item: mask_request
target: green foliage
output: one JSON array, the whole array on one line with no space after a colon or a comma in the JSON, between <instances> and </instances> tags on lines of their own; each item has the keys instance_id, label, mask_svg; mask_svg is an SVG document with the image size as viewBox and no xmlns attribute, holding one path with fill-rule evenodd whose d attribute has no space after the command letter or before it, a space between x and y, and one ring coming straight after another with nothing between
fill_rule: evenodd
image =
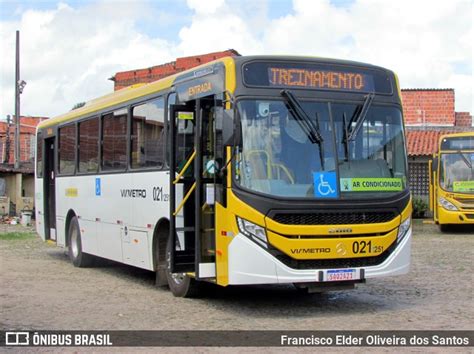
<instances>
[{"instance_id":1,"label":"green foliage","mask_svg":"<svg viewBox=\"0 0 474 354\"><path fill-rule=\"evenodd\" d=\"M10 232L6 233L0 234L0 240L22 240L31 239L35 237L36 236L32 233L18 232Z\"/></svg>"},{"instance_id":2,"label":"green foliage","mask_svg":"<svg viewBox=\"0 0 474 354\"><path fill-rule=\"evenodd\" d=\"M74 110L82 107L87 103L83 102L78 102L80 103L77 103L73 106L71 110Z\"/></svg>"},{"instance_id":3,"label":"green foliage","mask_svg":"<svg viewBox=\"0 0 474 354\"><path fill-rule=\"evenodd\" d=\"M413 200L413 216L416 217L423 217L426 211L428 211L428 209L429 207L427 202L423 199L419 197L414 197Z\"/></svg>"}]
</instances>

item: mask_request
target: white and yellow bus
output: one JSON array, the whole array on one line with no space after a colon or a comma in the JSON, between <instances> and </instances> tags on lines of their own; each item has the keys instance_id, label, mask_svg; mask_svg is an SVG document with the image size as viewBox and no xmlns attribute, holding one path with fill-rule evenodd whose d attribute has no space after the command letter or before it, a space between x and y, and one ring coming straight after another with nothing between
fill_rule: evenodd
<instances>
[{"instance_id":1,"label":"white and yellow bus","mask_svg":"<svg viewBox=\"0 0 474 354\"><path fill-rule=\"evenodd\" d=\"M430 208L433 213L434 219L442 231L448 231L451 225L474 225L474 131L442 135L440 138L438 152L430 163Z\"/></svg>"},{"instance_id":2,"label":"white and yellow bus","mask_svg":"<svg viewBox=\"0 0 474 354\"><path fill-rule=\"evenodd\" d=\"M409 270L411 234L411 202L407 181L407 164L399 86L395 73L382 68L356 62L301 57L254 56L224 58L149 84L127 88L89 102L85 106L39 124L37 135L36 182L37 228L42 237L68 249L72 263L79 267L92 265L95 257L101 257L156 272L157 286L168 285L175 296L194 296L204 281L220 285L293 283L297 288L312 292L353 287L369 278L403 274Z\"/></svg>"}]
</instances>

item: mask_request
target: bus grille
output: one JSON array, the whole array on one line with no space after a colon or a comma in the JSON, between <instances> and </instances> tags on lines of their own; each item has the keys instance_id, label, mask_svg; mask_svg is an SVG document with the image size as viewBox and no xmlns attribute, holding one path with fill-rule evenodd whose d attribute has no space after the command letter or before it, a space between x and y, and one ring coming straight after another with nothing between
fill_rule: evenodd
<instances>
[{"instance_id":1,"label":"bus grille","mask_svg":"<svg viewBox=\"0 0 474 354\"><path fill-rule=\"evenodd\" d=\"M394 218L396 214L391 211L382 211L378 212L364 211L362 212L332 212L310 213L284 213L276 214L272 219L278 223L290 225L329 225L352 224L367 224L388 222Z\"/></svg>"},{"instance_id":2,"label":"bus grille","mask_svg":"<svg viewBox=\"0 0 474 354\"><path fill-rule=\"evenodd\" d=\"M295 269L326 269L349 268L353 268L373 266L379 265L386 260L396 247L397 243L395 241L385 252L377 256L358 258L325 259L305 260L297 260L290 257L288 255L284 254L277 250L276 258L289 267Z\"/></svg>"},{"instance_id":3,"label":"bus grille","mask_svg":"<svg viewBox=\"0 0 474 354\"><path fill-rule=\"evenodd\" d=\"M457 201L461 203L466 204L474 205L474 198L453 198Z\"/></svg>"},{"instance_id":4,"label":"bus grille","mask_svg":"<svg viewBox=\"0 0 474 354\"><path fill-rule=\"evenodd\" d=\"M460 208L466 210L474 210L474 199L460 198L453 198L457 201L461 203Z\"/></svg>"}]
</instances>

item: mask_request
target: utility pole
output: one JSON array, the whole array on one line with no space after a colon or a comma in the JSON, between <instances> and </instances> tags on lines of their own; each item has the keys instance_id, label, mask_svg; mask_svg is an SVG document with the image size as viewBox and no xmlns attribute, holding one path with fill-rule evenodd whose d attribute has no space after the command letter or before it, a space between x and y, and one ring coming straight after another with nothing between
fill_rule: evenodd
<instances>
[{"instance_id":1,"label":"utility pole","mask_svg":"<svg viewBox=\"0 0 474 354\"><path fill-rule=\"evenodd\" d=\"M20 89L19 85L20 77L20 65L19 61L20 59L19 55L20 55L19 47L20 43L19 31L17 29L16 34L16 49L15 72L15 134L14 157L14 166L17 170L20 166L20 105Z\"/></svg>"},{"instance_id":2,"label":"utility pole","mask_svg":"<svg viewBox=\"0 0 474 354\"><path fill-rule=\"evenodd\" d=\"M11 142L10 137L10 131L11 119L10 115L7 115L7 120L6 135L5 150L5 154L3 163L4 163L8 164L10 160L10 146Z\"/></svg>"},{"instance_id":3,"label":"utility pole","mask_svg":"<svg viewBox=\"0 0 474 354\"><path fill-rule=\"evenodd\" d=\"M15 72L15 128L14 161L14 165L15 169L20 168L21 157L20 152L20 141L21 137L20 124L20 97L26 84L26 81L20 79L20 49L19 51L20 39L19 32L17 29L16 34L16 49Z\"/></svg>"}]
</instances>

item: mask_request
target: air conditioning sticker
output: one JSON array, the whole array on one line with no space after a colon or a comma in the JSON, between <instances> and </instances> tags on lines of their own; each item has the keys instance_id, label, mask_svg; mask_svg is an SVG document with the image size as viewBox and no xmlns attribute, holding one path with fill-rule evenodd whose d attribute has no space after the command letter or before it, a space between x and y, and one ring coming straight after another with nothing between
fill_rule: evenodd
<instances>
[{"instance_id":1,"label":"air conditioning sticker","mask_svg":"<svg viewBox=\"0 0 474 354\"><path fill-rule=\"evenodd\" d=\"M384 191L382 192L391 191L403 191L403 183L401 178L340 178L341 192L373 192Z\"/></svg>"},{"instance_id":2,"label":"air conditioning sticker","mask_svg":"<svg viewBox=\"0 0 474 354\"><path fill-rule=\"evenodd\" d=\"M454 181L453 184L453 191L456 192L474 192L474 181Z\"/></svg>"}]
</instances>

